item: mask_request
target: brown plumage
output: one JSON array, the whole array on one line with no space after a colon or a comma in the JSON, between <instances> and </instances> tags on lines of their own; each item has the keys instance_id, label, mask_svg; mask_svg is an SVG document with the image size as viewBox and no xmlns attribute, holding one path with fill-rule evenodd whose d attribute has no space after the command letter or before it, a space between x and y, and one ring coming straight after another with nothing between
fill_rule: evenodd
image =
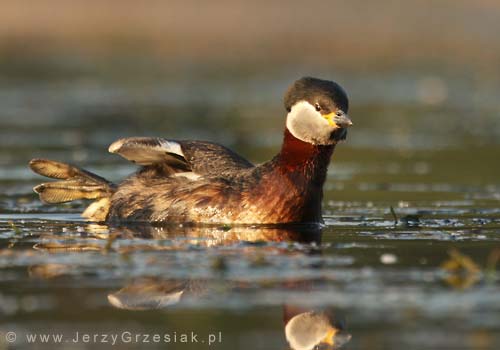
<instances>
[{"instance_id":1,"label":"brown plumage","mask_svg":"<svg viewBox=\"0 0 500 350\"><path fill-rule=\"evenodd\" d=\"M155 166L146 167L138 173L121 183L111 198L111 206L108 219L159 222L183 222L188 221L210 223L271 223L294 222L319 222L321 215L322 186L326 176L327 166L334 146L313 146L296 139L286 131L284 146L279 155L269 162L257 167L240 166L237 170L233 164L230 170L210 171L195 181L182 176L167 176Z\"/></svg>"},{"instance_id":2,"label":"brown plumage","mask_svg":"<svg viewBox=\"0 0 500 350\"><path fill-rule=\"evenodd\" d=\"M352 124L347 117L347 98L344 91L336 83L312 78L303 78L292 85L285 97L288 113L283 145L277 156L262 165L256 166L230 150L215 143L196 141L176 141L157 138L132 138L118 140L109 147L110 151L142 166L139 171L116 186L97 176L73 166L46 160L35 160L30 164L32 169L39 174L64 180L40 185L34 188L43 200L50 203L81 199L98 199L84 212L85 216L94 221L127 222L171 222L265 224L288 223L317 223L321 221L322 188L326 178L327 168L337 141L345 139L347 126Z\"/></svg>"}]
</instances>

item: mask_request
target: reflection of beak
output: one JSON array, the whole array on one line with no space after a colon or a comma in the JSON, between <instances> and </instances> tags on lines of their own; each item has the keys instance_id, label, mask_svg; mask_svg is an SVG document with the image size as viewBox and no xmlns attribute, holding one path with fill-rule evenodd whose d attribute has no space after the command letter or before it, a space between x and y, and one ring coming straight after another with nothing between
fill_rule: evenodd
<instances>
[{"instance_id":1,"label":"reflection of beak","mask_svg":"<svg viewBox=\"0 0 500 350\"><path fill-rule=\"evenodd\" d=\"M350 119L344 112L340 111L336 112L333 112L329 114L323 116L328 122L332 127L346 128L353 125L352 121Z\"/></svg>"},{"instance_id":2,"label":"reflection of beak","mask_svg":"<svg viewBox=\"0 0 500 350\"><path fill-rule=\"evenodd\" d=\"M336 334L333 339L334 341L334 346L335 348L339 348L341 347L348 342L349 342L352 336L349 333L342 331Z\"/></svg>"},{"instance_id":3,"label":"reflection of beak","mask_svg":"<svg viewBox=\"0 0 500 350\"><path fill-rule=\"evenodd\" d=\"M343 331L340 331L335 328L331 328L330 330L325 337L322 342L327 344L331 347L335 349L337 349L341 347L348 342L349 342L352 336L348 333Z\"/></svg>"}]
</instances>

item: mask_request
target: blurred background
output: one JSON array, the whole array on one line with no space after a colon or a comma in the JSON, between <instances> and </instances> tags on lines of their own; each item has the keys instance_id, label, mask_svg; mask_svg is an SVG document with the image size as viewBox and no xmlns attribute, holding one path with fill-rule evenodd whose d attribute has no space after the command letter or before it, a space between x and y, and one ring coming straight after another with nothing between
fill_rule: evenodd
<instances>
[{"instance_id":1,"label":"blurred background","mask_svg":"<svg viewBox=\"0 0 500 350\"><path fill-rule=\"evenodd\" d=\"M218 140L234 147L272 146L274 150L252 152L253 161L263 161L280 145L284 114L282 95L288 85L300 76L309 75L335 80L345 87L351 98L351 115L356 123L346 148L390 148L399 150L438 149L445 147L473 147L470 151L490 159L490 144L498 145L500 127L498 91L500 87L500 42L495 38L500 29L500 7L494 0L466 1L380 1L376 3L361 1L256 1L251 3L244 1L73 1L41 0L36 2L1 1L0 22L0 164L23 163L31 156L61 149L79 162L94 156L107 163L117 158L104 155L105 148L114 138L130 135L160 135L170 137Z\"/></svg>"},{"instance_id":2,"label":"blurred background","mask_svg":"<svg viewBox=\"0 0 500 350\"><path fill-rule=\"evenodd\" d=\"M281 101L284 89L298 77L309 75L336 80L350 93L352 118L357 122L347 147L435 148L454 145L497 143L499 130L500 44L496 37L500 29L500 7L495 0L465 1L379 1L373 4L362 1L221 1L73 1L42 0L34 2L1 1L0 22L0 121L2 128L0 164L12 162L12 143L16 150L25 147L32 137L40 136L37 146L64 141L82 156L96 143L100 150L118 135L151 133L174 137L200 137L228 142L279 144L284 114Z\"/></svg>"},{"instance_id":3,"label":"blurred background","mask_svg":"<svg viewBox=\"0 0 500 350\"><path fill-rule=\"evenodd\" d=\"M430 348L497 349L500 343L499 275L486 281L478 271L496 266L500 226L500 3L495 0L347 1L319 0L304 1L74 0L0 1L0 257L0 310L2 330L65 329L71 333L75 327L115 330L120 323L138 330L189 329L194 323L199 331L224 330L226 342L218 348L284 348L282 302L332 307L344 314L353 337L348 349L419 349ZM325 187L324 215L326 220L320 254L308 247L231 245L231 250L211 248L159 255L143 252L121 260L114 255L86 252L52 255L35 255L31 247L47 235L59 242L68 235L75 240L96 236L75 217L85 206L82 202L60 207L42 205L30 190L41 179L26 168L30 158L42 157L75 163L117 182L136 168L106 151L110 142L125 136L160 136L177 139L204 139L223 143L257 163L270 159L280 148L285 115L282 99L288 84L305 75L335 80L348 91L353 125L346 142L337 148ZM209 301L168 312L135 313L112 309L105 296L127 285L129 279L151 274L163 278L205 278L216 285ZM462 284L444 281L441 264L449 259L449 249L456 248L476 262L477 274ZM32 264L61 263L67 280L41 283L25 274ZM218 272L210 270L222 255L228 279L250 275L252 279L228 291ZM311 282L315 287L292 288L295 279ZM402 220L394 226L390 206ZM264 258L255 263L256 253ZM15 243L17 253L9 248Z\"/></svg>"}]
</instances>

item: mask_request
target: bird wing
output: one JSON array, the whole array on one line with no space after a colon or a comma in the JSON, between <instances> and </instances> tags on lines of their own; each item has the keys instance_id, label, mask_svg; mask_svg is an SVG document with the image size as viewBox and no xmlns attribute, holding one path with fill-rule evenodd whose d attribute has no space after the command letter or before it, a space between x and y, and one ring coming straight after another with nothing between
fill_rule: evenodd
<instances>
[{"instance_id":1,"label":"bird wing","mask_svg":"<svg viewBox=\"0 0 500 350\"><path fill-rule=\"evenodd\" d=\"M117 154L134 163L144 166L159 164L165 164L173 168L188 171L190 170L189 162L187 161L180 145L178 142L166 140L161 138L137 137L119 139L111 144L108 149L109 152Z\"/></svg>"},{"instance_id":2,"label":"bird wing","mask_svg":"<svg viewBox=\"0 0 500 350\"><path fill-rule=\"evenodd\" d=\"M191 171L201 175L216 173L228 170L236 170L253 167L253 164L248 161L234 152L223 146L215 143L202 141L177 141L160 138L140 137L119 139L109 146L109 152L118 154L126 159L142 166L161 165L165 165L177 172L187 172Z\"/></svg>"}]
</instances>

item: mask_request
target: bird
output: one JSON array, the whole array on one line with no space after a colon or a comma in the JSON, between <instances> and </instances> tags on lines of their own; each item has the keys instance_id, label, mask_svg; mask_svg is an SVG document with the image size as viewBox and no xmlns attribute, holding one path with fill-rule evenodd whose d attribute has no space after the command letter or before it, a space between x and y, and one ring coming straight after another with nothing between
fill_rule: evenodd
<instances>
[{"instance_id":1,"label":"bird","mask_svg":"<svg viewBox=\"0 0 500 350\"><path fill-rule=\"evenodd\" d=\"M156 137L133 137L120 139L109 145L109 152L116 154L140 166L139 170L117 184L113 183L97 175L73 165L46 159L31 159L29 166L35 173L59 180L43 183L33 188L43 203L59 203L82 199L94 200L81 215L89 221L112 223L142 222L147 223L234 224L321 224L323 189L331 157L337 144L346 139L348 128L353 124L347 113L349 105L347 93L340 85L333 81L310 77L304 77L293 82L285 92L284 101L286 116L283 142L279 153L269 161L256 165L224 146L214 142L186 140L175 140Z\"/></svg>"}]
</instances>

